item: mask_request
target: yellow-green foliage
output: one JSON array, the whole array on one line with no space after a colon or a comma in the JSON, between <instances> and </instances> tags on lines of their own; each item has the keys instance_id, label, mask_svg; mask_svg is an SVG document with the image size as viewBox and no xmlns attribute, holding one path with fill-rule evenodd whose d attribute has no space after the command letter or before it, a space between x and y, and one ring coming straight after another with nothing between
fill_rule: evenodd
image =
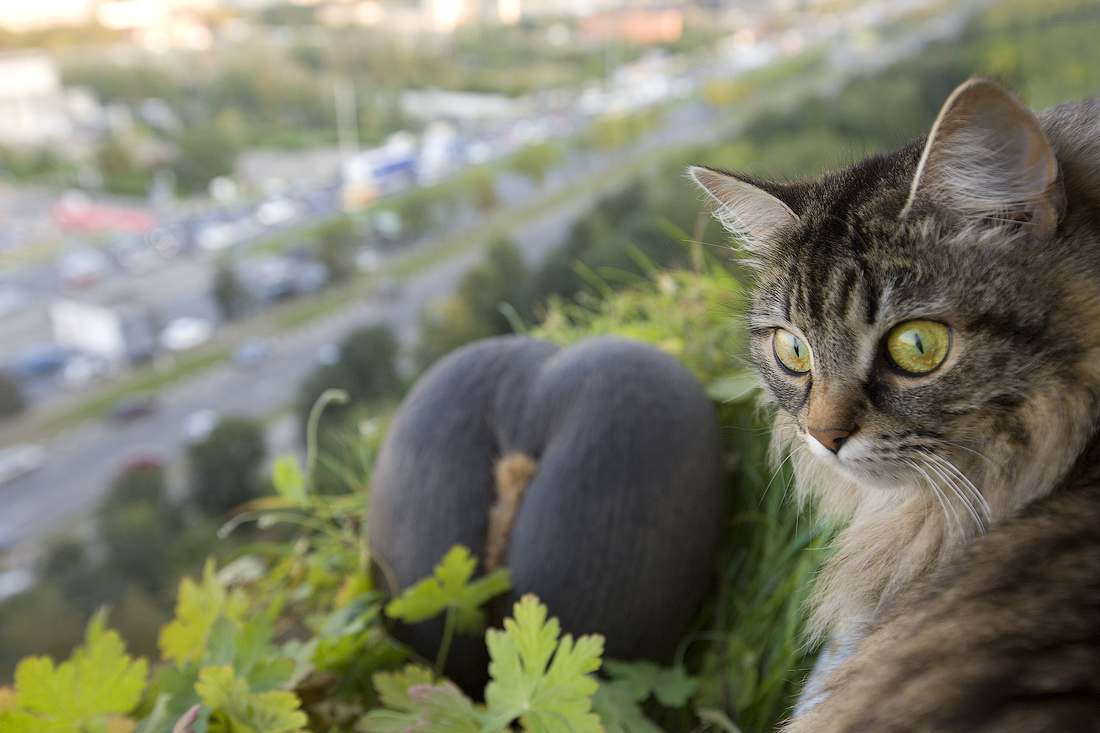
<instances>
[{"instance_id":1,"label":"yellow-green foliage","mask_svg":"<svg viewBox=\"0 0 1100 733\"><path fill-rule=\"evenodd\" d=\"M588 280L606 291L607 299L570 303L558 298L551 300L543 324L531 334L566 346L588 336L615 335L647 342L680 360L705 384L738 369L743 353L744 330L739 318L743 297L742 285L732 275L713 262L696 271L656 271L650 281L640 281L632 287L613 294L594 272Z\"/></svg>"}]
</instances>

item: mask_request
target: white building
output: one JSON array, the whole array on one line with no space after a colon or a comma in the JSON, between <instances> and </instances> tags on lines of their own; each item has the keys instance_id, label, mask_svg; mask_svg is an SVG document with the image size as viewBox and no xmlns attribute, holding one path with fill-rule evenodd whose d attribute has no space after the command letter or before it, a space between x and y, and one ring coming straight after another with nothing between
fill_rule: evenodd
<instances>
[{"instance_id":1,"label":"white building","mask_svg":"<svg viewBox=\"0 0 1100 733\"><path fill-rule=\"evenodd\" d=\"M0 145L18 148L33 147L63 140L72 133L66 106L66 96L61 84L58 69L51 58L39 52L29 51L0 54Z\"/></svg>"}]
</instances>

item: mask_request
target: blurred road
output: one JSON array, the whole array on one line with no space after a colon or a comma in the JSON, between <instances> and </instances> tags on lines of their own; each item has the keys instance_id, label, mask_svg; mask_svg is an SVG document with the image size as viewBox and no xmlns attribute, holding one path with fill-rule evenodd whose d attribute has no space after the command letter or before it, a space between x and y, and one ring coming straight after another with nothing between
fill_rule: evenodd
<instances>
[{"instance_id":1,"label":"blurred road","mask_svg":"<svg viewBox=\"0 0 1100 733\"><path fill-rule=\"evenodd\" d=\"M387 301L358 299L341 310L278 338L275 356L245 371L226 363L159 394L160 410L125 426L88 423L56 437L49 446L51 457L43 468L0 487L0 534L22 539L38 537L89 512L107 489L108 482L128 456L153 454L171 462L185 444L181 426L188 415L202 408L215 408L221 415L265 416L292 399L301 380L316 366L319 347L338 341L352 327L381 322L390 324L405 345L415 341L419 311L432 300L451 293L466 270L483 256L479 249L472 249L427 268L406 281L399 295ZM724 111L721 118L701 101L672 108L664 126L633 146L614 153L575 155L547 181L544 192L582 180L598 180L625 162L652 151L690 145L704 146L733 136L745 119L762 109L792 107L803 96L835 87L863 69L919 51L925 40L961 29L964 18L959 14L945 31L940 17L927 22L928 39L899 39L876 50L876 55L848 65L825 65L809 74L776 85L733 110ZM597 196L611 192L607 188L574 197L512 230L510 235L530 262L537 262L562 241L574 220L591 206ZM209 282L208 264L188 261L133 279L168 308L197 308L194 298L208 298L196 288L195 282ZM31 311L11 316L26 319L10 325L28 329L45 314ZM974 0L967 7L968 12L986 0Z\"/></svg>"},{"instance_id":2,"label":"blurred road","mask_svg":"<svg viewBox=\"0 0 1100 733\"><path fill-rule=\"evenodd\" d=\"M159 394L159 409L153 414L121 426L92 421L58 436L50 445L51 457L43 468L0 488L0 533L10 531L18 540L38 536L60 527L93 509L121 464L134 456L153 455L171 461L186 445L181 426L188 415L201 408L214 408L221 414L260 418L292 398L301 380L317 365L317 354L322 345L338 341L350 328L380 322L390 323L404 344L412 343L417 333L417 316L424 305L453 291L464 272L481 258L483 252L475 249L441 262L408 279L397 298L384 302L365 300L350 302L344 309L278 339L274 357L246 370L225 363ZM512 235L531 262L540 260L563 239L574 219L592 205L592 197L580 196L515 229Z\"/></svg>"}]
</instances>

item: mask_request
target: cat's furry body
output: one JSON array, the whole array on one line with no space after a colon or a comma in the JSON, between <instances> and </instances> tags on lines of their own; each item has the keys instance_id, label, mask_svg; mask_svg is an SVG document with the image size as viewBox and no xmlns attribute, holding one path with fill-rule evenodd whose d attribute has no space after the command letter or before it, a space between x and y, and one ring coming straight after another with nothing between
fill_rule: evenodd
<instances>
[{"instance_id":1,"label":"cat's furry body","mask_svg":"<svg viewBox=\"0 0 1100 733\"><path fill-rule=\"evenodd\" d=\"M1100 462L1092 450L1100 423L1100 101L1061 106L1037 118L998 83L973 79L953 94L927 138L816 179L778 184L696 168L692 174L720 203L718 214L743 239L756 264L758 283L749 316L753 359L779 411L775 427L778 447L792 451L799 494L813 495L824 514L849 520L817 587L814 632L866 637L826 685L826 700L795 720L791 730L1092 730L1089 714L1100 716ZM901 369L885 345L902 326L931 322L950 336L944 357L925 373ZM780 362L775 340L780 331L813 355L794 371ZM1060 712L1039 713L1038 695Z\"/></svg>"}]
</instances>

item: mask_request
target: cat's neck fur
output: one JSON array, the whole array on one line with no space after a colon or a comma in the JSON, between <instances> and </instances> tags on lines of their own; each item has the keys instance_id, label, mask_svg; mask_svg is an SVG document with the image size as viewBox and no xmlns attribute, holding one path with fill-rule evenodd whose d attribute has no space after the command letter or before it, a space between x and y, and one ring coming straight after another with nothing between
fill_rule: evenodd
<instances>
[{"instance_id":1,"label":"cat's neck fur","mask_svg":"<svg viewBox=\"0 0 1100 733\"><path fill-rule=\"evenodd\" d=\"M989 503L988 511L980 510L975 518L955 495L945 494L946 512L928 490L884 489L864 486L835 472L824 470L799 443L785 443L778 437L791 432L782 428L790 418L780 414L775 427L775 453L793 450L796 495L804 501L811 498L825 516L851 518L835 542L832 555L816 586L809 634L816 640L829 633L857 634L895 594L945 562L978 535L1017 514L1023 507L1053 492L1077 474L1096 474L1094 451L1086 449L1097 441L1096 425L1100 422L1100 365L1081 382L1078 394L1050 393L1047 406L1056 404L1060 425L1049 424L1050 409L1037 409L1029 429L1040 437L1028 455L1017 455L1009 445L988 456L976 457L965 472Z\"/></svg>"}]
</instances>

